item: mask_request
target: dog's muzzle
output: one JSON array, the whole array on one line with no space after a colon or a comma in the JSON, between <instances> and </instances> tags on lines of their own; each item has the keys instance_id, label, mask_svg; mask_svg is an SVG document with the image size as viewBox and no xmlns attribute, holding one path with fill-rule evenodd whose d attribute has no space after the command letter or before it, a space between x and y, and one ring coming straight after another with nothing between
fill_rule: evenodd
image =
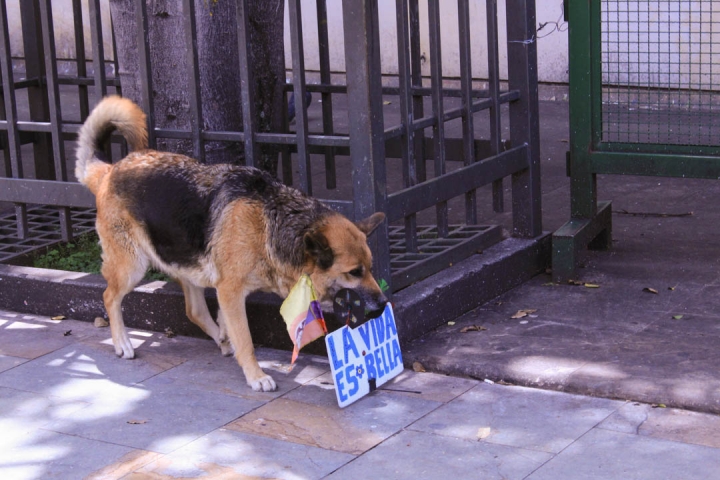
<instances>
[{"instance_id":1,"label":"dog's muzzle","mask_svg":"<svg viewBox=\"0 0 720 480\"><path fill-rule=\"evenodd\" d=\"M373 299L373 302L366 302L366 318L371 319L375 318L381 315L385 309L388 302L387 296L386 298L385 295L380 295L377 299Z\"/></svg>"}]
</instances>

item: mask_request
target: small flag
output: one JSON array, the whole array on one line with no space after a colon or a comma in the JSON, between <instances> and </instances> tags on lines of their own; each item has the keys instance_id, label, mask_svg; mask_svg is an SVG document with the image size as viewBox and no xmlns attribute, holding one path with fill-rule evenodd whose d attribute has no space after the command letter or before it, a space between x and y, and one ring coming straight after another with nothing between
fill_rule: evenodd
<instances>
[{"instance_id":1,"label":"small flag","mask_svg":"<svg viewBox=\"0 0 720 480\"><path fill-rule=\"evenodd\" d=\"M280 308L280 312L287 325L289 334L294 346L291 363L294 364L301 348L318 338L327 334L327 330L322 311L310 278L307 274L303 274L294 286Z\"/></svg>"}]
</instances>

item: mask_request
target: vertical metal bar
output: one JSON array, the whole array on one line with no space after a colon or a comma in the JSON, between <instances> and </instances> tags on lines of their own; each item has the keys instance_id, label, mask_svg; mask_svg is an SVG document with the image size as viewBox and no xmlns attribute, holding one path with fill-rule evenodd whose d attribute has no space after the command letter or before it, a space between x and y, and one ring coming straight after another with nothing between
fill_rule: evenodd
<instances>
[{"instance_id":1,"label":"vertical metal bar","mask_svg":"<svg viewBox=\"0 0 720 480\"><path fill-rule=\"evenodd\" d=\"M117 44L115 36L114 27L111 19L110 31L111 31L112 52L113 58L113 72L114 76L113 79L115 82L115 91L117 95L122 95L122 89L119 80L119 64L117 50ZM105 82L102 83L105 85ZM99 37L102 38L102 36Z\"/></svg>"},{"instance_id":2,"label":"vertical metal bar","mask_svg":"<svg viewBox=\"0 0 720 480\"><path fill-rule=\"evenodd\" d=\"M1 113L7 122L8 128L3 140L8 141L3 147L10 160L10 172L13 178L23 178L23 169L19 131L17 127L17 113L9 33L6 4L6 0L0 0L0 66L2 77L3 98L4 108ZM15 206L17 237L23 239L28 237L28 227L26 205L16 202Z\"/></svg>"},{"instance_id":3,"label":"vertical metal bar","mask_svg":"<svg viewBox=\"0 0 720 480\"><path fill-rule=\"evenodd\" d=\"M153 87L152 76L152 72L150 62L149 39L149 27L146 0L136 0L135 10L138 28L138 48L141 91L143 106L146 114L146 118L148 133L148 144L150 148L156 148L155 123L154 101L152 94Z\"/></svg>"},{"instance_id":4,"label":"vertical metal bar","mask_svg":"<svg viewBox=\"0 0 720 480\"><path fill-rule=\"evenodd\" d=\"M409 0L410 51L411 73L411 78L412 86L418 88L422 87L422 72L423 54L421 50L420 39L420 17L418 0ZM419 182L423 182L427 179L426 170L426 159L424 137L424 131L419 135L415 135L415 145L414 149L417 174L417 178ZM412 109L415 118L422 118L424 115L424 100L422 94L413 94Z\"/></svg>"},{"instance_id":5,"label":"vertical metal bar","mask_svg":"<svg viewBox=\"0 0 720 480\"><path fill-rule=\"evenodd\" d=\"M40 12L42 28L43 41L45 48L45 65L50 113L51 137L54 156L55 174L56 180L67 181L67 168L65 158L64 142L62 136L62 120L59 87L57 73L56 55L54 39L54 28L52 18L52 0L42 0L40 4ZM64 241L69 241L73 238L72 227L72 221L69 207L59 207L61 235Z\"/></svg>"},{"instance_id":6,"label":"vertical metal bar","mask_svg":"<svg viewBox=\"0 0 720 480\"><path fill-rule=\"evenodd\" d=\"M81 0L72 0L74 26L75 48L77 75L79 77L86 77L87 75L83 27L82 10ZM86 85L78 85L79 104L81 119L83 122L87 117L89 112L88 93L88 89Z\"/></svg>"},{"instance_id":7,"label":"vertical metal bar","mask_svg":"<svg viewBox=\"0 0 720 480\"><path fill-rule=\"evenodd\" d=\"M122 87L119 80L119 63L117 49L117 44L113 25L111 17L111 21L110 30L111 34L113 61L112 59L113 67L114 93L117 95L122 96ZM105 63L103 58L102 66L103 64L102 83L102 92L98 93L96 90L96 95L106 95L108 85L105 79L105 71L104 69ZM127 141L120 141L120 158L124 158L128 153ZM96 75L96 85L99 80ZM99 38L103 38L101 34Z\"/></svg>"},{"instance_id":8,"label":"vertical metal bar","mask_svg":"<svg viewBox=\"0 0 720 480\"><path fill-rule=\"evenodd\" d=\"M380 60L377 0L343 0L344 37L347 83L351 161L355 219L360 219L378 211L386 211L387 203L384 133ZM385 281L389 284L392 292L388 230L387 222L383 222L368 240L374 256L374 276Z\"/></svg>"},{"instance_id":9,"label":"vertical metal bar","mask_svg":"<svg viewBox=\"0 0 720 480\"><path fill-rule=\"evenodd\" d=\"M401 123L404 131L402 146L403 187L407 188L417 184L417 172L415 160L415 131L413 127L412 94L412 82L410 66L408 4L408 0L396 0L397 37L398 45L399 95ZM415 213L405 217L405 247L407 252L417 252L417 223Z\"/></svg>"},{"instance_id":10,"label":"vertical metal bar","mask_svg":"<svg viewBox=\"0 0 720 480\"><path fill-rule=\"evenodd\" d=\"M185 26L186 42L190 47L188 50L188 64L190 65L189 80L189 87L191 118L191 126L194 158L204 163L204 145L201 136L201 131L203 127L202 102L201 97L199 63L198 55L195 4L195 0L183 0L183 12L185 16Z\"/></svg>"},{"instance_id":11,"label":"vertical metal bar","mask_svg":"<svg viewBox=\"0 0 720 480\"><path fill-rule=\"evenodd\" d=\"M472 107L472 81L470 29L469 10L469 0L458 0L458 22L461 86L461 97L463 112L462 122L463 148L463 155L464 165L469 165L475 162L474 135L474 121ZM477 224L476 191L465 192L465 220L468 225Z\"/></svg>"},{"instance_id":12,"label":"vertical metal bar","mask_svg":"<svg viewBox=\"0 0 720 480\"><path fill-rule=\"evenodd\" d=\"M30 121L49 122L49 108L47 98L47 88L43 80L45 76L45 63L43 59L43 42L41 32L39 9L39 0L26 0L20 2L20 6L26 74L27 78L37 82L27 88L29 105ZM53 156L49 133L34 133L33 149L35 173L36 179L47 179L51 180L55 178L55 173L50 160Z\"/></svg>"},{"instance_id":13,"label":"vertical metal bar","mask_svg":"<svg viewBox=\"0 0 720 480\"><path fill-rule=\"evenodd\" d=\"M569 55L571 67L569 71L569 92L571 100L569 106L569 116L571 128L570 159L570 167L571 217L592 218L597 214L597 190L596 175L592 172L589 153L593 145L595 126L603 124L594 115L596 103L593 97L594 83L599 83L600 72L594 66L592 59L593 50L592 43L592 31L597 30L592 21L590 4L572 2L568 2L569 26Z\"/></svg>"},{"instance_id":14,"label":"vertical metal bar","mask_svg":"<svg viewBox=\"0 0 720 480\"><path fill-rule=\"evenodd\" d=\"M303 37L302 32L301 0L288 0L290 23L290 32L292 55L293 87L295 102L296 136L297 156L299 171L299 188L308 195L312 195L312 186L310 157L307 145L308 128L307 121L307 113L305 107L305 79Z\"/></svg>"},{"instance_id":15,"label":"vertical metal bar","mask_svg":"<svg viewBox=\"0 0 720 480\"><path fill-rule=\"evenodd\" d=\"M237 31L239 50L239 62L241 86L241 95L243 119L244 146L245 156L245 164L253 167L256 163L256 152L254 135L256 131L255 109L253 101L254 97L253 78L251 78L250 66L250 38L248 12L247 0L238 0L236 7Z\"/></svg>"},{"instance_id":16,"label":"vertical metal bar","mask_svg":"<svg viewBox=\"0 0 720 480\"><path fill-rule=\"evenodd\" d=\"M100 5L100 0L89 0L89 11L92 43L94 72L94 89L95 97L98 103L107 93L103 38L102 33L102 23Z\"/></svg>"},{"instance_id":17,"label":"vertical metal bar","mask_svg":"<svg viewBox=\"0 0 720 480\"><path fill-rule=\"evenodd\" d=\"M488 88L492 105L489 110L490 120L490 155L497 155L501 149L501 121L500 98L500 77L499 54L499 36L497 8L497 0L486 0L487 33L488 53ZM494 181L492 185L493 203L493 208L495 212L504 212L504 206L503 179L499 179Z\"/></svg>"},{"instance_id":18,"label":"vertical metal bar","mask_svg":"<svg viewBox=\"0 0 720 480\"><path fill-rule=\"evenodd\" d=\"M107 94L107 84L105 68L104 47L103 41L101 12L99 0L88 0L93 58L94 95L98 104ZM112 159L112 150L109 138L104 146L104 150L108 159Z\"/></svg>"},{"instance_id":19,"label":"vertical metal bar","mask_svg":"<svg viewBox=\"0 0 720 480\"><path fill-rule=\"evenodd\" d=\"M431 92L433 115L436 119L433 125L434 169L435 178L444 175L446 171L445 128L443 117L444 112L443 91L442 61L441 56L440 9L439 0L428 0L428 8L431 72ZM448 210L447 201L436 204L437 228L439 237L445 237L449 234L448 223Z\"/></svg>"},{"instance_id":20,"label":"vertical metal bar","mask_svg":"<svg viewBox=\"0 0 720 480\"><path fill-rule=\"evenodd\" d=\"M326 0L317 0L318 41L319 47L320 79L322 85L331 85L331 79L329 53L329 37L327 19L327 13ZM323 123L323 131L324 135L334 135L333 119L332 94L324 92L321 95L321 103ZM326 187L330 189L336 189L336 178L335 149L331 147L326 147L325 153Z\"/></svg>"},{"instance_id":21,"label":"vertical metal bar","mask_svg":"<svg viewBox=\"0 0 720 480\"><path fill-rule=\"evenodd\" d=\"M537 44L534 0L506 0L508 56L508 66L509 88L520 92L520 98L509 106L510 129L514 146L525 144L527 149L529 167L521 172L512 175L513 227L514 235L522 237L534 237L542 234L540 175L539 148L538 93L537 78Z\"/></svg>"}]
</instances>

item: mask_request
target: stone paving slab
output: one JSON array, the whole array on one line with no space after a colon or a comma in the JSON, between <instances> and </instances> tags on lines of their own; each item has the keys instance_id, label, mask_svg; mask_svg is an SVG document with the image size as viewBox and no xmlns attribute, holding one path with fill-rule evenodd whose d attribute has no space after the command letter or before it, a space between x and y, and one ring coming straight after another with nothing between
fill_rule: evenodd
<instances>
[{"instance_id":1,"label":"stone paving slab","mask_svg":"<svg viewBox=\"0 0 720 480\"><path fill-rule=\"evenodd\" d=\"M416 431L403 431L361 457L336 471L327 478L335 480L370 478L391 478L396 480L435 479L518 480L523 479L550 459L552 455L547 453L516 448Z\"/></svg>"},{"instance_id":2,"label":"stone paving slab","mask_svg":"<svg viewBox=\"0 0 720 480\"><path fill-rule=\"evenodd\" d=\"M342 409L336 407L334 390L308 385L292 391L282 398L261 407L229 425L228 428L242 432L251 433L357 455L364 453L441 405L439 402L406 396L380 391Z\"/></svg>"},{"instance_id":3,"label":"stone paving slab","mask_svg":"<svg viewBox=\"0 0 720 480\"><path fill-rule=\"evenodd\" d=\"M123 478L127 480L178 478L243 479L268 478L289 480L322 478L356 457L351 455L300 444L286 442L225 429L220 429L193 442L169 455L161 457Z\"/></svg>"},{"instance_id":4,"label":"stone paving slab","mask_svg":"<svg viewBox=\"0 0 720 480\"><path fill-rule=\"evenodd\" d=\"M258 359L277 379L281 390L269 393L253 392L246 384L233 358L222 357L212 341L133 330L139 357L131 361L116 358L105 328L66 338L56 349L36 358L7 357L25 362L0 371L0 479L161 479L184 478L231 479L269 478L298 479L343 478L469 478L490 479L665 478L669 479L716 478L720 456L720 417L696 412L498 384L471 379L407 370L375 392L344 409L338 408L326 359L302 353L294 370L287 371L288 352L258 348ZM39 317L32 319L40 339L60 337L66 329L85 328L73 320L52 321ZM3 345L26 336L22 328L9 328L7 322L0 327ZM590 363L601 373L606 375L613 367ZM0 312L0 318L12 318L13 312ZM530 334L526 339L543 340Z\"/></svg>"},{"instance_id":5,"label":"stone paving slab","mask_svg":"<svg viewBox=\"0 0 720 480\"><path fill-rule=\"evenodd\" d=\"M156 377L143 383L117 391L113 400L107 398L84 409L50 424L45 428L68 434L161 453L169 453L190 442L225 425L231 421L261 405L262 401L253 401L207 391L188 386L185 382Z\"/></svg>"},{"instance_id":6,"label":"stone paving slab","mask_svg":"<svg viewBox=\"0 0 720 480\"><path fill-rule=\"evenodd\" d=\"M73 323L71 328L65 328L61 333L59 330L44 328L49 325L61 325L62 321L33 315L7 313L0 316L0 326L4 331L13 333L12 338L8 335L0 336L0 354L30 359L34 359L56 350L61 347L75 343L79 339L84 338L90 330L91 326L84 322ZM66 331L71 334L65 335Z\"/></svg>"},{"instance_id":7,"label":"stone paving slab","mask_svg":"<svg viewBox=\"0 0 720 480\"><path fill-rule=\"evenodd\" d=\"M204 390L256 400L261 399L267 401L283 395L289 391L300 386L329 371L329 365L327 359L322 357L304 355L299 357L294 366L290 369L291 352L279 351L260 347L256 352L256 356L262 368L273 377L278 386L278 390L271 392L254 392L247 386L246 381L241 369L233 357L222 357L218 350L209 355L191 358L176 367L162 373L157 377L177 380L181 380Z\"/></svg>"},{"instance_id":8,"label":"stone paving slab","mask_svg":"<svg viewBox=\"0 0 720 480\"><path fill-rule=\"evenodd\" d=\"M621 407L623 402L564 394L548 391L518 387L509 388L501 385L480 384L454 401L438 409L412 425L410 429L447 436L551 453L558 453Z\"/></svg>"},{"instance_id":9,"label":"stone paving slab","mask_svg":"<svg viewBox=\"0 0 720 480\"><path fill-rule=\"evenodd\" d=\"M13 368L27 361L27 359L5 355L0 355L0 372Z\"/></svg>"},{"instance_id":10,"label":"stone paving slab","mask_svg":"<svg viewBox=\"0 0 720 480\"><path fill-rule=\"evenodd\" d=\"M45 430L37 430L31 435L26 436L23 443L13 448L0 450L0 478L16 480L52 478L65 479L84 478L96 471L98 466L115 463L132 452L131 448L104 442L99 442L72 435L67 435Z\"/></svg>"},{"instance_id":11,"label":"stone paving slab","mask_svg":"<svg viewBox=\"0 0 720 480\"><path fill-rule=\"evenodd\" d=\"M167 355L150 353L138 359L128 360L119 359L110 345L78 342L63 347L55 351L6 371L0 377L0 386L13 387L21 385L27 390L71 399L94 400L106 399L111 400L128 386L145 380L183 362L184 358Z\"/></svg>"},{"instance_id":12,"label":"stone paving slab","mask_svg":"<svg viewBox=\"0 0 720 480\"><path fill-rule=\"evenodd\" d=\"M598 428L668 440L691 444L720 448L720 416L714 416L686 410L666 408L639 403L626 403L598 426Z\"/></svg>"},{"instance_id":13,"label":"stone paving slab","mask_svg":"<svg viewBox=\"0 0 720 480\"><path fill-rule=\"evenodd\" d=\"M715 480L720 479L720 450L712 448L705 447L598 429L589 432L534 473L527 477L527 480L545 480L568 479L585 480L604 479L643 480L659 478L668 479L692 479Z\"/></svg>"}]
</instances>

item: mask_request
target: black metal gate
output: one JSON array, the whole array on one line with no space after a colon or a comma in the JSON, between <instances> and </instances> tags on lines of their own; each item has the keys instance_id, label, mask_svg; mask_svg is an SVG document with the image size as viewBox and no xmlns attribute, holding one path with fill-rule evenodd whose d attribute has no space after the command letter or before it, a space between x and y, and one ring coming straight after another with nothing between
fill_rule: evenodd
<instances>
[{"instance_id":1,"label":"black metal gate","mask_svg":"<svg viewBox=\"0 0 720 480\"><path fill-rule=\"evenodd\" d=\"M571 220L553 234L553 274L558 282L574 278L578 257L587 245L608 248L611 241L611 204L597 201L596 174L622 174L719 179L720 173L720 3L712 1L684 1L670 0L650 1L602 0L589 2L567 1L570 51L570 105L571 147L568 165L571 178Z\"/></svg>"},{"instance_id":2,"label":"black metal gate","mask_svg":"<svg viewBox=\"0 0 720 480\"><path fill-rule=\"evenodd\" d=\"M478 214L479 192L487 192L496 212L503 209L503 179L509 176L513 235L530 239L541 234L537 82L534 2L530 0L506 0L507 81L501 81L497 1L486 1L486 24L474 25L469 0L457 0L457 19L449 27L460 46L460 78L448 79L442 74L441 0L427 0L427 23L422 26L419 0L395 1L398 76L383 80L380 66L378 0L342 0L346 73L333 72L328 61L329 44L325 0L316 1L320 71L312 73L313 82L306 81L301 14L303 1L288 1L292 53L292 83L286 89L295 93L297 117L294 129L266 134L255 130L248 88L243 89L244 132L212 132L197 124L187 131L162 129L150 124L152 138L190 139L199 153L205 142L215 140L238 142L244 146L247 164L253 164L259 144L276 144L286 152L281 156L283 181L325 200L331 207L355 219L383 210L390 221L369 239L376 259L375 274L397 291L503 239L500 225L482 225ZM74 75L59 75L54 43L51 0L21 1L23 38L25 47L24 76L13 75L5 0L0 0L0 61L2 65L4 117L0 122L5 158L5 177L0 179L0 201L13 202L14 210L0 224L0 262L43 244L68 239L91 228L94 198L68 176L65 141L73 141L81 123L67 120L65 100L78 105L80 121L86 117L89 107L109 91L121 93L118 78L106 75L107 61L102 47L101 0L88 0L93 49L92 63L85 59L80 0L73 0L77 55ZM488 79L473 80L471 31L485 31ZM237 0L237 13L240 65L247 65L247 0ZM139 40L146 112L152 109L150 62L142 28ZM320 95L322 105L310 107L311 119L302 108L306 90ZM29 118L18 118L18 91L30 98ZM147 25L146 0L137 0L138 25ZM186 37L193 43L196 38L192 14L187 14ZM421 28L429 31L429 52L421 52ZM29 155L35 160L34 177L24 174ZM240 84L251 85L247 68L239 72ZM422 76L422 64L429 56L430 76ZM192 13L195 0L182 0L186 12ZM313 173L323 173L325 181L313 184ZM190 103L197 109L201 100L195 91ZM346 105L347 121L338 112L340 104ZM503 123L512 132L509 139L502 136ZM198 82L197 69L186 73Z\"/></svg>"}]
</instances>

